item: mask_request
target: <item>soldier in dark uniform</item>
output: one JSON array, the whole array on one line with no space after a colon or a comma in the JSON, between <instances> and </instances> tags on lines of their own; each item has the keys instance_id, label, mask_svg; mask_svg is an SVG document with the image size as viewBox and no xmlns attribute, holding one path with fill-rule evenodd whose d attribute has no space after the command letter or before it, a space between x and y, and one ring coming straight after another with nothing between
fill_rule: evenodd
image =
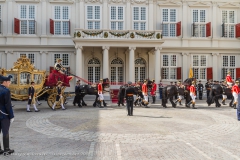
<instances>
[{"instance_id":1,"label":"soldier in dark uniform","mask_svg":"<svg viewBox=\"0 0 240 160\"><path fill-rule=\"evenodd\" d=\"M52 111L53 109L55 112L55 107L57 103L57 102L61 101L60 102L62 109L63 110L65 110L65 108L63 104L64 102L63 103L62 89L62 83L64 82L58 81L56 85L57 85L57 89L56 87L57 91L57 93L56 100L53 105L52 107Z\"/></svg>"},{"instance_id":2,"label":"soldier in dark uniform","mask_svg":"<svg viewBox=\"0 0 240 160\"><path fill-rule=\"evenodd\" d=\"M11 150L9 147L9 134L10 122L11 124L14 120L14 115L11 102L11 94L9 89L8 88L11 83L10 78L11 80L12 76L5 77L1 75L0 76L0 134L2 131L3 139L3 144L4 150L1 149L1 144L0 147L0 154L8 155L14 152L14 150Z\"/></svg>"},{"instance_id":3,"label":"soldier in dark uniform","mask_svg":"<svg viewBox=\"0 0 240 160\"><path fill-rule=\"evenodd\" d=\"M35 81L34 83L32 80L31 85L28 90L28 95L29 95L27 107L27 112L32 112L30 109L31 104L32 104L35 110L35 112L39 112L40 110L37 109L36 104L35 87L34 89Z\"/></svg>"},{"instance_id":4,"label":"soldier in dark uniform","mask_svg":"<svg viewBox=\"0 0 240 160\"><path fill-rule=\"evenodd\" d=\"M209 95L211 89L210 80L208 80L205 85L205 88L207 92L207 97L208 99Z\"/></svg>"},{"instance_id":5,"label":"soldier in dark uniform","mask_svg":"<svg viewBox=\"0 0 240 160\"><path fill-rule=\"evenodd\" d=\"M75 95L73 103L75 107L76 102L80 108L81 106L82 108L81 102L81 98L80 85L80 80L78 80L75 87Z\"/></svg>"},{"instance_id":6,"label":"soldier in dark uniform","mask_svg":"<svg viewBox=\"0 0 240 160\"><path fill-rule=\"evenodd\" d=\"M128 116L133 116L133 105L134 99L133 94L134 96L135 91L133 87L132 85L131 87L132 82L130 80L128 83L128 86L125 90L125 96L127 104L128 114Z\"/></svg>"},{"instance_id":7,"label":"soldier in dark uniform","mask_svg":"<svg viewBox=\"0 0 240 160\"><path fill-rule=\"evenodd\" d=\"M201 80L199 80L198 86L197 86L199 94L199 99L202 100L203 93L203 89L204 87L202 83L201 85Z\"/></svg>"}]
</instances>

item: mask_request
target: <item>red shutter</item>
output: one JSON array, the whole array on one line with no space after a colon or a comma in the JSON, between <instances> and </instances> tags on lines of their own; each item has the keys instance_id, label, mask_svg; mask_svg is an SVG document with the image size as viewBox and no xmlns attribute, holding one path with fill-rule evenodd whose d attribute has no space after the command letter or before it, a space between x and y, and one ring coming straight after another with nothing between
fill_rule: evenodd
<instances>
[{"instance_id":1,"label":"red shutter","mask_svg":"<svg viewBox=\"0 0 240 160\"><path fill-rule=\"evenodd\" d=\"M177 70L177 79L180 80L182 79L181 74L181 67L178 67Z\"/></svg>"},{"instance_id":2,"label":"red shutter","mask_svg":"<svg viewBox=\"0 0 240 160\"><path fill-rule=\"evenodd\" d=\"M238 25L237 23L235 27L236 33L236 38L239 38L240 36L240 23Z\"/></svg>"},{"instance_id":3,"label":"red shutter","mask_svg":"<svg viewBox=\"0 0 240 160\"><path fill-rule=\"evenodd\" d=\"M18 34L20 34L20 20L16 18L14 18L14 32Z\"/></svg>"},{"instance_id":4,"label":"red shutter","mask_svg":"<svg viewBox=\"0 0 240 160\"><path fill-rule=\"evenodd\" d=\"M54 20L50 19L50 33L53 34L54 34Z\"/></svg>"},{"instance_id":5,"label":"red shutter","mask_svg":"<svg viewBox=\"0 0 240 160\"><path fill-rule=\"evenodd\" d=\"M177 25L176 29L177 27L177 36L181 36L181 21L176 24Z\"/></svg>"},{"instance_id":6,"label":"red shutter","mask_svg":"<svg viewBox=\"0 0 240 160\"><path fill-rule=\"evenodd\" d=\"M240 77L240 68L236 68L236 79L239 79Z\"/></svg>"},{"instance_id":7,"label":"red shutter","mask_svg":"<svg viewBox=\"0 0 240 160\"><path fill-rule=\"evenodd\" d=\"M69 22L69 34L72 34L70 33L71 29L70 31L71 24L70 26L70 19Z\"/></svg>"},{"instance_id":8,"label":"red shutter","mask_svg":"<svg viewBox=\"0 0 240 160\"><path fill-rule=\"evenodd\" d=\"M212 79L213 79L212 71L213 73L212 68L211 66L211 68L207 68L207 80Z\"/></svg>"},{"instance_id":9,"label":"red shutter","mask_svg":"<svg viewBox=\"0 0 240 160\"><path fill-rule=\"evenodd\" d=\"M212 36L211 35L211 22L210 22L206 24L206 37Z\"/></svg>"}]
</instances>

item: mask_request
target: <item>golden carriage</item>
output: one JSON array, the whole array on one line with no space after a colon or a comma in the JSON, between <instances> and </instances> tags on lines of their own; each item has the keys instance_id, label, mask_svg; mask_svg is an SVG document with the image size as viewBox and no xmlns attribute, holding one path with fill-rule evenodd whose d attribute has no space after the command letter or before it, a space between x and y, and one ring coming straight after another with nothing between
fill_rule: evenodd
<instances>
[{"instance_id":1,"label":"golden carriage","mask_svg":"<svg viewBox=\"0 0 240 160\"><path fill-rule=\"evenodd\" d=\"M46 71L42 70L35 69L35 67L34 66L26 56L22 56L15 62L13 67L12 68L8 70L4 69L0 69L0 74L4 75L5 76L12 75L11 82L11 84L9 88L11 92L11 98L17 100L27 100L29 96L28 93L28 89L30 85L30 84L33 80L35 83L35 87L34 85L36 96L36 98L43 95L45 93L49 95L47 99L47 102L50 108L52 106L56 99L57 92L56 87L56 82L59 80L64 81L60 78L64 77L61 75L57 75L62 73L56 73L55 72L54 77L58 77L52 81L51 82L53 83L49 83L49 76L46 75ZM64 101L67 99L65 98L72 95L69 94L64 94L64 91L67 86L70 86L69 83L73 78L74 77L71 77L62 88L62 90ZM56 106L55 108L61 108L60 103L60 101ZM51 72L50 75L52 74Z\"/></svg>"}]
</instances>

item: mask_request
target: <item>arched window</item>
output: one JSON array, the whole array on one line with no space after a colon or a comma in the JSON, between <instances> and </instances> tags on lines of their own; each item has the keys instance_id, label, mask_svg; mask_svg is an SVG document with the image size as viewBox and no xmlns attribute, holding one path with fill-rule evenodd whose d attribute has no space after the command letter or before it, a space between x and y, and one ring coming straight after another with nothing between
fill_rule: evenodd
<instances>
[{"instance_id":1,"label":"arched window","mask_svg":"<svg viewBox=\"0 0 240 160\"><path fill-rule=\"evenodd\" d=\"M101 66L100 62L97 58L93 58L89 60L88 63L88 81L92 82L93 83L98 82L100 79L100 66Z\"/></svg>"},{"instance_id":2,"label":"arched window","mask_svg":"<svg viewBox=\"0 0 240 160\"><path fill-rule=\"evenodd\" d=\"M116 83L123 82L123 74L124 76L123 71L124 71L123 68L124 68L123 61L119 58L115 58L117 59L113 59L111 62L111 72L110 70L111 74L111 82L112 84Z\"/></svg>"},{"instance_id":3,"label":"arched window","mask_svg":"<svg viewBox=\"0 0 240 160\"><path fill-rule=\"evenodd\" d=\"M135 82L139 81L137 80L143 81L146 77L146 62L143 58L139 58L135 60Z\"/></svg>"}]
</instances>

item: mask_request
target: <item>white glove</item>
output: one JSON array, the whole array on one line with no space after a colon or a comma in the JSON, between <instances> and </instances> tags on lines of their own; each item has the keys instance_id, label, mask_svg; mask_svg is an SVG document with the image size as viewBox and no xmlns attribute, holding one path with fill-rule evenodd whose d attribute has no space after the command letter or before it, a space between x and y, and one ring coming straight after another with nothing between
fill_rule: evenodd
<instances>
[{"instance_id":1,"label":"white glove","mask_svg":"<svg viewBox=\"0 0 240 160\"><path fill-rule=\"evenodd\" d=\"M31 99L31 96L29 96L29 99Z\"/></svg>"},{"instance_id":2,"label":"white glove","mask_svg":"<svg viewBox=\"0 0 240 160\"><path fill-rule=\"evenodd\" d=\"M13 117L11 120L10 118L10 123L13 123L14 119Z\"/></svg>"}]
</instances>

